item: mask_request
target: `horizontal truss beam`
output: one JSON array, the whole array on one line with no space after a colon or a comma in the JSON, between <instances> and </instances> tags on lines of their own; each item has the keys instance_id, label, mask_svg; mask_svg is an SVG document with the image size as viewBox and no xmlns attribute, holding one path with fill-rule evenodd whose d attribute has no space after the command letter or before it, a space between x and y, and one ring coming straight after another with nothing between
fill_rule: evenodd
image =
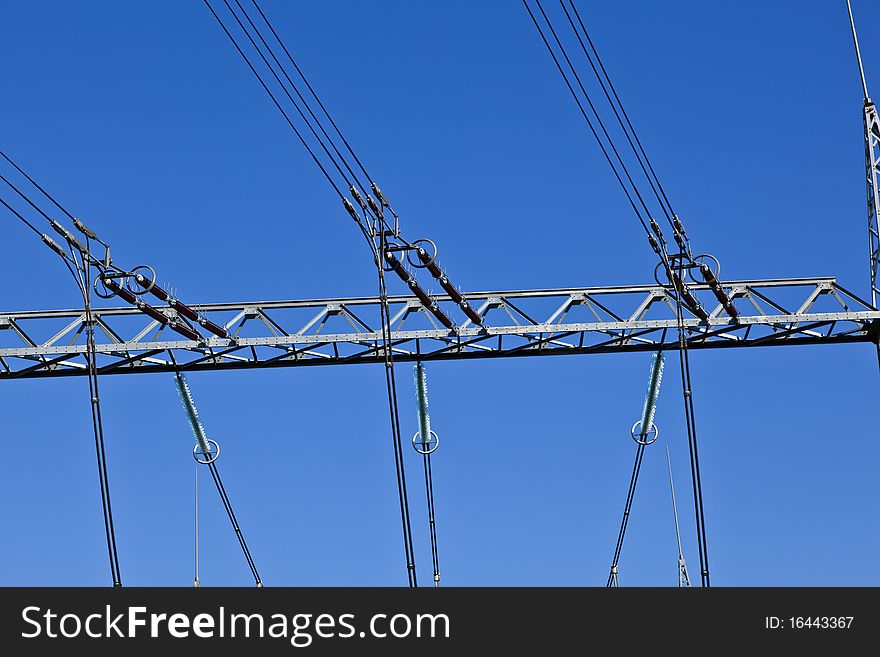
<instances>
[{"instance_id":1,"label":"horizontal truss beam","mask_svg":"<svg viewBox=\"0 0 880 657\"><path fill-rule=\"evenodd\" d=\"M646 351L677 348L675 305L667 287L651 285L468 293L466 297L484 319L483 328L466 321L450 331L439 325L414 296L390 297L394 357L396 361L445 360ZM93 309L100 374L112 374L353 364L383 362L378 297L209 304L192 306L205 317L229 330L230 338L181 339L169 329L132 307ZM723 287L741 313L736 322L725 314L705 285L690 286L706 308L715 306L707 323L687 312L685 318L690 349L878 341L880 312L837 284L833 277L729 282ZM0 379L30 378L86 375L85 316L81 310L0 312ZM439 294L436 301L452 315L464 316L448 297ZM177 311L163 307L162 312L173 319Z\"/></svg>"}]
</instances>

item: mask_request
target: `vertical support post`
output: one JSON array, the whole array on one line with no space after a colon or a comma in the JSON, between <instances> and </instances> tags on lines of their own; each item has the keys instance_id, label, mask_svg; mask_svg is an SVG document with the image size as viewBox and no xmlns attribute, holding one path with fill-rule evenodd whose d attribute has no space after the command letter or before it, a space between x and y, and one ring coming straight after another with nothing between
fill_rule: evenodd
<instances>
[{"instance_id":1,"label":"vertical support post","mask_svg":"<svg viewBox=\"0 0 880 657\"><path fill-rule=\"evenodd\" d=\"M869 268L871 301L873 307L877 307L878 292L878 269L880 269L880 228L878 228L878 209L880 209L880 189L878 185L878 174L880 163L880 120L877 109L869 95L850 0L846 0L856 57L864 96L863 115L868 223Z\"/></svg>"}]
</instances>

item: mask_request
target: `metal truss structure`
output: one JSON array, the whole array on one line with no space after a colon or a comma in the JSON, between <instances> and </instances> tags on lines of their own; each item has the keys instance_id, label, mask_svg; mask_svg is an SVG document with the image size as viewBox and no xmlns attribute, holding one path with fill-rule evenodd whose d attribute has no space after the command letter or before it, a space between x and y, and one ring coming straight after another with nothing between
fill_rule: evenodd
<instances>
[{"instance_id":1,"label":"metal truss structure","mask_svg":"<svg viewBox=\"0 0 880 657\"><path fill-rule=\"evenodd\" d=\"M415 296L389 296L394 360L416 361L648 351L677 348L675 304L669 287L650 285L471 293L467 295L485 321L481 327L469 321L449 329L442 327ZM229 338L181 339L163 324L131 307L92 309L100 374L109 374L261 368L384 362L381 329L364 318L379 318L379 298L359 298L194 305L194 309L228 331ZM688 312L685 318L689 349L867 342L877 342L880 335L880 311L838 285L833 277L728 282L723 287L740 312L735 320L724 314L719 304L705 321ZM0 312L0 379L31 378L86 375L85 314L80 310ZM707 301L711 296L708 286L696 284L690 289ZM452 314L456 304L441 294L434 298ZM161 311L173 321L176 310L165 307Z\"/></svg>"},{"instance_id":2,"label":"metal truss structure","mask_svg":"<svg viewBox=\"0 0 880 657\"><path fill-rule=\"evenodd\" d=\"M880 270L880 228L878 228L878 211L880 211L880 189L878 189L878 172L880 172L880 120L877 109L873 102L866 96L864 110L866 174L868 221L869 253L871 297L872 304L876 305L880 290L878 278L878 270Z\"/></svg>"}]
</instances>

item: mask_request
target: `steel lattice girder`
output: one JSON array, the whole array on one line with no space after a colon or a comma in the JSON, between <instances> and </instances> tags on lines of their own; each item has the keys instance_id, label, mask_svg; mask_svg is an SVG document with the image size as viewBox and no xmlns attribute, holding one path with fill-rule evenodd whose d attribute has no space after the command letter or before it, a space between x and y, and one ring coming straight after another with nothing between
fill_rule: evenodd
<instances>
[{"instance_id":1,"label":"steel lattice girder","mask_svg":"<svg viewBox=\"0 0 880 657\"><path fill-rule=\"evenodd\" d=\"M470 293L465 296L485 319L483 328L466 321L451 331L439 326L414 296L390 297L394 358L399 361L436 360L601 353L676 349L677 339L674 303L665 286L653 285ZM344 299L193 305L202 315L227 328L232 338L205 337L202 341L186 340L134 308L94 309L100 373L111 374L280 367L382 362L381 335L377 322L370 324L364 317L379 318L379 298L365 297ZM717 306L706 323L688 312L685 318L690 349L878 341L880 312L838 285L833 277L729 282L723 286L742 314L735 323ZM0 313L0 379L86 375L84 313L79 310ZM707 308L713 298L704 284L691 287ZM457 311L454 303L441 294L435 299L453 315ZM163 307L162 312L174 318L175 310Z\"/></svg>"}]
</instances>

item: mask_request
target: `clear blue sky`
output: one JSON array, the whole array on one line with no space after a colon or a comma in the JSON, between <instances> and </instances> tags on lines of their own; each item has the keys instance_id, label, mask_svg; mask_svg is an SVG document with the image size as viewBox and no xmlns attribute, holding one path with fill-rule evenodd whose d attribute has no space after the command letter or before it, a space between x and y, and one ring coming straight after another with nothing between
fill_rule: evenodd
<instances>
[{"instance_id":1,"label":"clear blue sky","mask_svg":"<svg viewBox=\"0 0 880 657\"><path fill-rule=\"evenodd\" d=\"M373 263L337 200L199 0L148 2L7 2L0 27L0 144L110 242L121 263L149 263L190 303L373 294ZM266 2L264 7L411 232L440 243L444 264L465 290L648 283L654 263L638 227L519 2ZM727 279L833 275L856 293L867 294L861 99L844 2L786 2L578 2L649 153L699 249L719 256ZM430 364L432 423L443 439L434 467L441 569L448 585L604 585L635 450L627 431L640 410L650 354ZM692 356L712 578L715 585L879 585L876 467L878 362L870 345L700 352ZM381 367L342 367L197 374L189 377L209 433L222 443L221 470L266 585L402 585L405 575ZM2 383L0 585L103 585L109 583L85 378ZM192 442L170 375L107 377L102 384L112 492L124 584L189 586L192 579ZM662 444L648 449L621 566L622 584L674 585L676 555ZM13 219L2 216L1 310L76 307L78 294L56 259ZM249 575L216 496L204 487L201 576L205 585L249 585ZM672 449L687 563L699 579L679 392L669 375L656 420ZM419 459L406 451L420 580L431 578ZM880 92L880 52L870 29L880 24L880 4L855 0L869 82ZM404 436L416 430L408 366L400 374Z\"/></svg>"}]
</instances>

